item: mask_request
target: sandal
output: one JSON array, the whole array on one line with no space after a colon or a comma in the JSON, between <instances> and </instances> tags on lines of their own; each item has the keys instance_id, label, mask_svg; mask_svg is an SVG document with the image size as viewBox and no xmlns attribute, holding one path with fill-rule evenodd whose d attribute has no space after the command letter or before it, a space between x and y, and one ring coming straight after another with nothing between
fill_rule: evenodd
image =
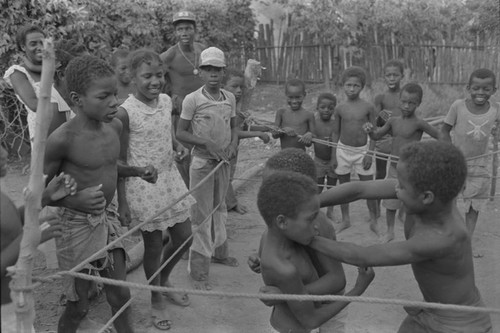
<instances>
[{"instance_id":1,"label":"sandal","mask_svg":"<svg viewBox=\"0 0 500 333\"><path fill-rule=\"evenodd\" d=\"M151 316L153 326L159 330L161 330L165 331L170 329L173 322L169 319L166 319L170 316L166 310L167 309L161 310L153 308L152 307Z\"/></svg>"},{"instance_id":2,"label":"sandal","mask_svg":"<svg viewBox=\"0 0 500 333\"><path fill-rule=\"evenodd\" d=\"M214 263L225 265L232 267L237 267L239 264L236 258L232 257L221 258L211 257L211 262Z\"/></svg>"}]
</instances>

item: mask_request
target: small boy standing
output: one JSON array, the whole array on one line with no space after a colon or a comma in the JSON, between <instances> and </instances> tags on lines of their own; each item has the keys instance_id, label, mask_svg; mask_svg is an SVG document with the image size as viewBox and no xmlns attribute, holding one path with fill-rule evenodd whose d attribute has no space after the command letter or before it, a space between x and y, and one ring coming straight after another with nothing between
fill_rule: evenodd
<instances>
[{"instance_id":1,"label":"small boy standing","mask_svg":"<svg viewBox=\"0 0 500 333\"><path fill-rule=\"evenodd\" d=\"M438 130L430 125L425 120L418 118L415 112L422 100L423 94L422 88L417 83L408 83L401 89L400 100L400 110L401 116L391 116L383 126L373 130L373 124L366 123L365 129L373 140L378 140L388 134L391 134L393 138L392 142L391 155L397 158L402 147L411 142L420 141L424 132L434 138L438 139ZM394 228L396 211L401 208L401 202L397 199L384 199L383 204L387 210L386 214L387 226L386 242L391 242L394 238ZM397 179L396 169L397 159L392 159L386 179Z\"/></svg>"},{"instance_id":2,"label":"small boy standing","mask_svg":"<svg viewBox=\"0 0 500 333\"><path fill-rule=\"evenodd\" d=\"M116 97L117 83L113 69L103 61L91 56L80 56L70 61L65 73L68 91L76 116L55 130L48 138L45 159L45 172L49 181L58 173L63 172L72 176L78 184L78 190L95 188L99 188L104 197L106 208L104 212L97 214L88 214L85 207L79 205L71 207L63 200L57 214L61 219L63 236L56 240L58 260L62 270L69 270L76 266L122 234L118 216L109 205L116 191L118 172L117 163L120 151L120 135L122 128L121 122L115 118L118 102ZM90 281L66 276L64 281L65 293L68 301L58 324L58 332L76 332L89 310L88 292L91 285ZM103 276L121 280L126 280L126 253L122 244L118 243L94 261L86 264L81 272L98 272ZM114 315L129 299L130 295L128 288L105 285L107 299ZM115 321L114 326L118 332L133 332L129 320L130 309L126 309Z\"/></svg>"},{"instance_id":3,"label":"small boy standing","mask_svg":"<svg viewBox=\"0 0 500 333\"><path fill-rule=\"evenodd\" d=\"M335 118L332 117L337 101L335 95L328 93L323 93L318 96L317 105L317 111L315 115L315 132L313 133L316 138L330 142L332 142L335 125ZM326 183L328 187L335 186L337 182L337 175L335 172L336 165L334 163L337 159L332 158L334 150L329 146L314 141L314 160L317 172L317 179L319 194L323 190L326 177ZM333 218L333 206L329 206L327 209L327 217L331 219Z\"/></svg>"},{"instance_id":4,"label":"small boy standing","mask_svg":"<svg viewBox=\"0 0 500 333\"><path fill-rule=\"evenodd\" d=\"M375 109L372 104L360 98L360 94L366 83L366 73L362 68L354 66L345 70L342 75L342 83L344 91L347 97L347 101L335 107L334 116L336 123L334 134L333 142L338 144L335 150L335 159L334 164L337 164L336 171L340 184L342 184L350 181L351 172L354 171L358 174L360 181L372 180L374 172L373 157L373 151L375 144L374 140L368 141L368 135L363 131L363 126L366 122L375 123ZM370 216L370 228L378 237L378 232L376 212L376 201L371 200L367 200L367 204ZM349 204L341 205L342 219L338 232L350 227Z\"/></svg>"},{"instance_id":5,"label":"small boy standing","mask_svg":"<svg viewBox=\"0 0 500 333\"><path fill-rule=\"evenodd\" d=\"M467 89L470 96L468 98L455 101L451 106L441 128L441 136L443 140L451 142L450 132L453 128L453 142L463 153L467 159L468 175L462 195L465 203L465 221L470 234L473 234L478 218L479 211L484 209L485 199L489 194L489 183L490 177L487 169L488 161L488 156L475 158L477 156L483 155L487 152L489 137L494 127L500 128L500 104L488 101L496 91L496 76L491 70L482 68L471 72Z\"/></svg>"},{"instance_id":6,"label":"small boy standing","mask_svg":"<svg viewBox=\"0 0 500 333\"><path fill-rule=\"evenodd\" d=\"M479 291L475 283L474 268L472 257L471 238L456 207L456 198L462 189L467 173L467 167L463 154L451 144L437 141L411 142L400 151L400 158L397 164L397 180L386 180L342 185L321 194L320 202L322 206L334 203L355 200L362 198L399 198L407 209L405 225L405 241L374 245L366 247L350 243L334 241L316 236L310 246L316 250L342 262L358 266L393 266L410 264L416 280L426 302L482 307L484 305ZM400 326L398 333L415 332L450 332L493 333L490 315L486 313L411 307L404 308L408 314Z\"/></svg>"},{"instance_id":7,"label":"small boy standing","mask_svg":"<svg viewBox=\"0 0 500 333\"><path fill-rule=\"evenodd\" d=\"M187 95L182 104L182 111L177 130L177 137L179 141L194 145L192 153L193 157L190 168L190 190L194 187L214 169L221 162L225 162L213 175L192 193L197 202L191 207L191 220L194 227L188 267L195 288L208 290L212 288L208 280L210 261L234 267L238 265L238 261L228 255L228 245L225 225L227 218L225 199L230 177L230 166L228 162L235 154L238 143L238 129L235 124L236 106L236 100L233 94L220 88L224 74L225 62L224 54L219 48L211 47L204 50L200 56L200 75L205 83L202 87ZM202 223L215 210L212 216L206 222Z\"/></svg>"},{"instance_id":8,"label":"small boy standing","mask_svg":"<svg viewBox=\"0 0 500 333\"><path fill-rule=\"evenodd\" d=\"M290 109L281 108L277 111L275 119L275 126L281 129L277 132L273 132L273 138L280 138L281 148L299 148L305 150L305 146L310 146L312 141L312 134L314 131L314 114L306 110L302 107L303 102L306 95L306 88L304 82L298 79L289 79L285 85L285 92Z\"/></svg>"},{"instance_id":9,"label":"small boy standing","mask_svg":"<svg viewBox=\"0 0 500 333\"><path fill-rule=\"evenodd\" d=\"M122 49L118 49L113 52L110 63L115 72L118 84L117 89L118 87L117 97L120 104L128 98L130 94L134 93L134 89L131 83L131 78L128 67L128 61L129 51Z\"/></svg>"}]
</instances>

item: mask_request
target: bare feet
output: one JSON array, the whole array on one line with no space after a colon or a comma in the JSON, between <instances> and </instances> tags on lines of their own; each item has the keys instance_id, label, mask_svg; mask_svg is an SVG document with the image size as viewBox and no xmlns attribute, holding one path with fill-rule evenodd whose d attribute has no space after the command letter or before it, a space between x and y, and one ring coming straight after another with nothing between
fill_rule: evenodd
<instances>
[{"instance_id":1,"label":"bare feet","mask_svg":"<svg viewBox=\"0 0 500 333\"><path fill-rule=\"evenodd\" d=\"M189 274L189 278L194 289L199 290L212 290L212 287L208 280L208 277L204 276L199 279L195 279L190 275Z\"/></svg>"},{"instance_id":2,"label":"bare feet","mask_svg":"<svg viewBox=\"0 0 500 333\"><path fill-rule=\"evenodd\" d=\"M337 234L350 227L351 226L350 221L342 221L339 225L336 231Z\"/></svg>"},{"instance_id":3,"label":"bare feet","mask_svg":"<svg viewBox=\"0 0 500 333\"><path fill-rule=\"evenodd\" d=\"M172 303L179 306L186 307L190 305L190 303L189 296L185 293L184 293L163 292L162 294ZM170 282L169 280L165 285L165 287L169 287L173 288L173 286Z\"/></svg>"},{"instance_id":4,"label":"bare feet","mask_svg":"<svg viewBox=\"0 0 500 333\"><path fill-rule=\"evenodd\" d=\"M236 258L232 257L221 258L211 257L211 262L214 263L220 264L232 267L237 267L239 264Z\"/></svg>"},{"instance_id":5,"label":"bare feet","mask_svg":"<svg viewBox=\"0 0 500 333\"><path fill-rule=\"evenodd\" d=\"M394 241L395 236L394 231L388 231L386 235L386 243L391 242L393 239Z\"/></svg>"},{"instance_id":6,"label":"bare feet","mask_svg":"<svg viewBox=\"0 0 500 333\"><path fill-rule=\"evenodd\" d=\"M377 222L376 220L370 220L370 230L378 236L379 236L379 234Z\"/></svg>"}]
</instances>

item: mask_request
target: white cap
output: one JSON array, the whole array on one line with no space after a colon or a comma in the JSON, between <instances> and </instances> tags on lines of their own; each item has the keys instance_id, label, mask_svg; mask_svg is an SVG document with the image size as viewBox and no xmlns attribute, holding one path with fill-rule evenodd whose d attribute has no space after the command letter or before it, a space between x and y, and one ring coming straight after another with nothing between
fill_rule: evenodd
<instances>
[{"instance_id":1,"label":"white cap","mask_svg":"<svg viewBox=\"0 0 500 333\"><path fill-rule=\"evenodd\" d=\"M225 61L225 57L223 51L215 47L209 47L201 52L200 57L200 63L199 67L207 66L220 67L226 67Z\"/></svg>"}]
</instances>

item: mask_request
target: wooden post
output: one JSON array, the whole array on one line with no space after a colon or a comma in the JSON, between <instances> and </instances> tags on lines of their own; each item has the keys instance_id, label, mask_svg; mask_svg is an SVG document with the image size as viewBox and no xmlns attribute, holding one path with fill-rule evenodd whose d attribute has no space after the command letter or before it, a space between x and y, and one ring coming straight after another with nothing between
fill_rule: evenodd
<instances>
[{"instance_id":1,"label":"wooden post","mask_svg":"<svg viewBox=\"0 0 500 333\"><path fill-rule=\"evenodd\" d=\"M493 155L492 162L492 176L490 192L490 201L493 201L496 194L496 187L498 171L498 159L499 161L498 153L497 153ZM496 125L495 135L493 137L493 150L494 152L498 151L499 140L500 134L500 125L498 122Z\"/></svg>"},{"instance_id":2,"label":"wooden post","mask_svg":"<svg viewBox=\"0 0 500 333\"><path fill-rule=\"evenodd\" d=\"M253 59L249 59L246 66L245 71L245 88L244 92L242 96L241 107L240 111L244 112L248 111L252 96L258 80L260 78L262 69L261 63Z\"/></svg>"},{"instance_id":3,"label":"wooden post","mask_svg":"<svg viewBox=\"0 0 500 333\"><path fill-rule=\"evenodd\" d=\"M28 288L32 285L32 272L34 255L40 240L41 235L39 221L42 194L45 186L43 176L43 164L47 135L52 116L50 106L51 90L55 67L55 58L52 40L46 38L44 45L42 71L36 116L36 124L34 142L31 154L31 171L28 186L25 191L25 219L19 257L13 270L12 280L10 284L11 290L11 297L16 306L17 332L30 333L33 326L35 315L33 291ZM29 287L23 291L18 290Z\"/></svg>"}]
</instances>

